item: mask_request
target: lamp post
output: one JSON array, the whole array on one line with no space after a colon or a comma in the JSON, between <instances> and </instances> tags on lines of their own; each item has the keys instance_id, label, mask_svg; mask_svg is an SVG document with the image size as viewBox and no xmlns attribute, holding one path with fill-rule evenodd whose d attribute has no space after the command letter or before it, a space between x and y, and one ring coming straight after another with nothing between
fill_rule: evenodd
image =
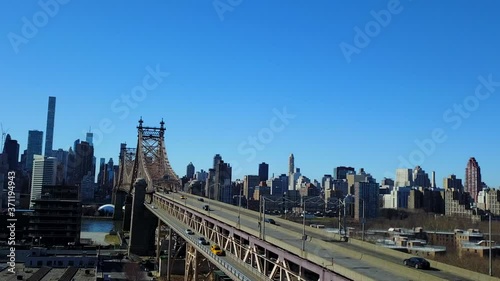
<instances>
[{"instance_id":1,"label":"lamp post","mask_svg":"<svg viewBox=\"0 0 500 281\"><path fill-rule=\"evenodd\" d=\"M259 234L259 238L262 239L262 227L261 229L262 222L261 224L262 218L262 209L263 197L264 196L260 195L259 206L259 217L258 222Z\"/></svg>"},{"instance_id":2,"label":"lamp post","mask_svg":"<svg viewBox=\"0 0 500 281\"><path fill-rule=\"evenodd\" d=\"M491 230L492 216L491 212L488 214L489 218L489 275L492 276L492 234Z\"/></svg>"},{"instance_id":3,"label":"lamp post","mask_svg":"<svg viewBox=\"0 0 500 281\"><path fill-rule=\"evenodd\" d=\"M286 200L287 192L284 192L283 196L284 212L284 219L286 220L287 213L287 209Z\"/></svg>"},{"instance_id":4,"label":"lamp post","mask_svg":"<svg viewBox=\"0 0 500 281\"><path fill-rule=\"evenodd\" d=\"M266 209L265 206L265 198L266 197L262 196L263 202L262 201L263 205L263 216L262 227L263 231L262 238L265 242L265 227L266 223L265 214Z\"/></svg>"},{"instance_id":5,"label":"lamp post","mask_svg":"<svg viewBox=\"0 0 500 281\"><path fill-rule=\"evenodd\" d=\"M364 241L365 235L365 200L363 199L361 199L363 203L362 218L362 241Z\"/></svg>"},{"instance_id":6,"label":"lamp post","mask_svg":"<svg viewBox=\"0 0 500 281\"><path fill-rule=\"evenodd\" d=\"M301 197L302 212L303 218L303 225L302 242L302 251L306 250L305 249L306 233L305 225L306 219L306 213L305 209L306 209L305 205L305 201L302 195Z\"/></svg>"},{"instance_id":7,"label":"lamp post","mask_svg":"<svg viewBox=\"0 0 500 281\"><path fill-rule=\"evenodd\" d=\"M239 200L238 206L239 204L238 211L238 215L237 219L238 228L241 228L240 222L241 208L242 191L242 190L241 186L240 188L240 193L239 198L238 202Z\"/></svg>"}]
</instances>

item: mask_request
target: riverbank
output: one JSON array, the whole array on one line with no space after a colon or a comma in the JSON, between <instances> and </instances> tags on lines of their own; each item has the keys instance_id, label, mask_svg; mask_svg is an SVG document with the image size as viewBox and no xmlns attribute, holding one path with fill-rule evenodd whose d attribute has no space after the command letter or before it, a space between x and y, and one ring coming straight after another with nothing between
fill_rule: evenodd
<instances>
[{"instance_id":1,"label":"riverbank","mask_svg":"<svg viewBox=\"0 0 500 281\"><path fill-rule=\"evenodd\" d=\"M111 217L101 216L82 216L82 219L88 219L103 220L111 220L114 218L110 216Z\"/></svg>"}]
</instances>

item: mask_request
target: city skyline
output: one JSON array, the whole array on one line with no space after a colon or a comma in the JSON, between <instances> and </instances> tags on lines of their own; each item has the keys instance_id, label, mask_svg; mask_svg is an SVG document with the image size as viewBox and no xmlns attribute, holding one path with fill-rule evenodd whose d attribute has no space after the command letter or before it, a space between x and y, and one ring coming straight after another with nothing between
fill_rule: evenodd
<instances>
[{"instance_id":1,"label":"city skyline","mask_svg":"<svg viewBox=\"0 0 500 281\"><path fill-rule=\"evenodd\" d=\"M465 181L465 168L470 157L475 157L480 164L483 181L494 188L500 186L500 179L496 177L499 135L490 130L496 126L495 109L500 103L496 95L500 81L498 50L500 43L493 35L499 20L495 14L500 4L490 1L461 6L434 2L431 10L424 2L401 1L399 12L393 14L376 35L361 47L357 30L362 30L387 8L387 0L368 3L293 3L285 7L281 4L259 2L240 5L221 19L211 4L173 3L128 4L120 13L113 13L116 1L97 6L85 3L61 5L59 11L15 52L7 35L0 42L0 89L7 105L2 111L0 121L13 139L18 140L21 154L27 144L28 130L46 131L47 97L57 96L53 149L68 149L76 139L84 140L90 126L94 135L95 157L117 160L121 141L135 147L137 122L142 115L147 126L158 126L162 118L166 121L166 142L169 159L177 174L182 176L188 163L192 162L198 170L210 168L215 153L232 165L234 179L257 173L260 162L269 163L269 175L287 174L289 154L295 154L295 166L311 179L320 179L325 174L332 174L335 166L363 168L379 181L385 176L393 177L398 167L411 168L420 165L428 174L435 170L438 186L450 173ZM0 3L0 34L22 34L23 16L30 20L37 11L43 10L38 3ZM347 56L342 46L355 46L359 52ZM136 89L146 89L145 93L134 99L129 98ZM260 141L254 147L248 137L255 137ZM417 158L423 155L422 161L409 161L412 155Z\"/></svg>"}]
</instances>

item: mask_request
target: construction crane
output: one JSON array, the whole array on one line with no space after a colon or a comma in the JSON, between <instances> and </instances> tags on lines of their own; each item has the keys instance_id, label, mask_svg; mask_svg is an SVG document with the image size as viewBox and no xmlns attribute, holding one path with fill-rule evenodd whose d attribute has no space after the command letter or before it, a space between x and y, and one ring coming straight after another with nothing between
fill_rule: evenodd
<instances>
[{"instance_id":1,"label":"construction crane","mask_svg":"<svg viewBox=\"0 0 500 281\"><path fill-rule=\"evenodd\" d=\"M0 122L1 137L0 150L0 154L1 152L2 154L3 150L5 139L9 129L8 129L4 131L3 124L1 123Z\"/></svg>"}]
</instances>

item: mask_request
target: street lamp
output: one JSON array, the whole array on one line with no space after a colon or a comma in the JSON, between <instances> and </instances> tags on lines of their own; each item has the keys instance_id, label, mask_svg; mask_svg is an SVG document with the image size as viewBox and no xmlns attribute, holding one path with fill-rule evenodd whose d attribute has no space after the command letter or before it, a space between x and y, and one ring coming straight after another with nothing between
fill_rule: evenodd
<instances>
[{"instance_id":1,"label":"street lamp","mask_svg":"<svg viewBox=\"0 0 500 281\"><path fill-rule=\"evenodd\" d=\"M239 205L238 208L238 219L237 217L238 221L237 220L238 224L237 222L238 225L238 228L241 228L240 223L241 208L241 204L242 194L243 189L240 187L239 203L237 204Z\"/></svg>"},{"instance_id":2,"label":"street lamp","mask_svg":"<svg viewBox=\"0 0 500 281\"><path fill-rule=\"evenodd\" d=\"M489 219L489 275L492 276L492 234L491 230L492 216L491 212L488 213Z\"/></svg>"},{"instance_id":3,"label":"street lamp","mask_svg":"<svg viewBox=\"0 0 500 281\"><path fill-rule=\"evenodd\" d=\"M362 200L363 204L362 215L362 241L366 240L364 239L365 233L365 200L363 199L359 199Z\"/></svg>"},{"instance_id":4,"label":"street lamp","mask_svg":"<svg viewBox=\"0 0 500 281\"><path fill-rule=\"evenodd\" d=\"M302 242L302 251L306 250L305 249L306 231L305 227L306 217L306 213L305 209L306 209L305 205L304 196L301 196L302 213L303 217L303 225Z\"/></svg>"},{"instance_id":5,"label":"street lamp","mask_svg":"<svg viewBox=\"0 0 500 281\"><path fill-rule=\"evenodd\" d=\"M284 192L283 195L284 212L284 218L286 221L287 209L286 200L287 192Z\"/></svg>"}]
</instances>

